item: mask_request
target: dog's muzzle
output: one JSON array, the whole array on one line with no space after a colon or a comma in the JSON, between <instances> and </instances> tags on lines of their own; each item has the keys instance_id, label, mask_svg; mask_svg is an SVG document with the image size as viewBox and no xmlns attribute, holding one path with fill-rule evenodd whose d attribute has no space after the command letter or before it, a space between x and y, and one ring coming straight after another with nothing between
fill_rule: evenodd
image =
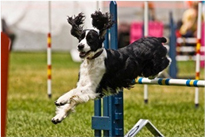
<instances>
[{"instance_id":1,"label":"dog's muzzle","mask_svg":"<svg viewBox=\"0 0 205 137\"><path fill-rule=\"evenodd\" d=\"M78 50L80 53L79 54L80 58L84 58L91 52L89 51L84 51L84 44L79 44L78 46Z\"/></svg>"}]
</instances>

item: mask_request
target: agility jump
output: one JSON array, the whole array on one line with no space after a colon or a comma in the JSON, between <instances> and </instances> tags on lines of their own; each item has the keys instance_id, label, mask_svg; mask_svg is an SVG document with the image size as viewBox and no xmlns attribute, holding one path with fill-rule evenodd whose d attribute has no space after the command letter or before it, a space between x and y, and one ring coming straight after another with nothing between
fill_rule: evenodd
<instances>
[{"instance_id":1,"label":"agility jump","mask_svg":"<svg viewBox=\"0 0 205 137\"><path fill-rule=\"evenodd\" d=\"M92 128L94 131L94 135L100 137L98 136L102 136L102 132L100 131L103 131L103 136L124 136L124 132L123 105L123 94L122 90L119 94L111 96L105 97L103 99L103 104L101 103L102 99L95 100L94 105L94 115L92 118ZM156 78L151 80L151 79L139 77L134 81L138 84L160 85L175 86L199 87L205 87L205 81L203 80L196 80L176 79ZM134 137L145 125L149 131L155 136L164 136L149 120L145 119L140 119L134 126L125 136L128 137ZM108 35L106 36L105 43L105 47L109 47L115 49L116 49L117 41L117 28L113 26L110 30L111 41L110 47L109 44ZM117 4L115 1L111 1L110 4L110 13L113 15L116 22L117 18ZM101 111L102 106L103 110ZM171 42L173 42L172 39Z\"/></svg>"},{"instance_id":2,"label":"agility jump","mask_svg":"<svg viewBox=\"0 0 205 137\"><path fill-rule=\"evenodd\" d=\"M192 80L180 79L176 79L160 78L156 78L151 80L151 79L139 77L140 78L138 78L134 81L138 84L142 84L163 85L177 86L181 86L196 87L205 87L205 81L203 80Z\"/></svg>"}]
</instances>

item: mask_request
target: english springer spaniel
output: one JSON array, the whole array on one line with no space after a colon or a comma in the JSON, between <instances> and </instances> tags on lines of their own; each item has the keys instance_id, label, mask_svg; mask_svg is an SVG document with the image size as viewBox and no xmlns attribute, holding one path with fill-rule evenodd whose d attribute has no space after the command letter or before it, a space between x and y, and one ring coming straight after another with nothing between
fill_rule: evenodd
<instances>
[{"instance_id":1,"label":"english springer spaniel","mask_svg":"<svg viewBox=\"0 0 205 137\"><path fill-rule=\"evenodd\" d=\"M115 94L122 88L131 88L135 83L132 81L139 76L154 78L161 72L170 64L171 60L167 56L167 49L161 44L166 42L166 38L162 37L159 38L153 37L142 38L123 48L116 50L108 49L104 49L103 46L104 37L107 29L109 29L114 23L111 18L111 15L107 13L103 14L101 11L97 11L91 15L92 20L92 24L95 29L83 29L82 25L85 18L84 14L80 13L75 17L68 17L68 22L72 27L71 34L79 40L78 49L80 58L84 59L81 65L80 64L79 79L77 83L77 87L71 90L63 95L55 101L56 109L56 116L51 119L54 124L60 123L70 112L72 112L77 105L87 102L92 99L101 98L108 94Z\"/></svg>"}]
</instances>

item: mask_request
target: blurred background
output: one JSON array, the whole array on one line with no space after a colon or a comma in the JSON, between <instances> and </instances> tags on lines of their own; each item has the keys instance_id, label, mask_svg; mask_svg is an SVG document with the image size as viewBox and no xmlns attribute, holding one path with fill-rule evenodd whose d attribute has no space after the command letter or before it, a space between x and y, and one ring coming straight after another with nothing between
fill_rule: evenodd
<instances>
[{"instance_id":1,"label":"blurred background","mask_svg":"<svg viewBox=\"0 0 205 137\"><path fill-rule=\"evenodd\" d=\"M89 137L94 135L91 126L91 118L94 114L93 101L80 105L76 109L76 113L72 114L57 126L51 123L51 119L55 114L55 103L56 99L66 92L75 87L78 79L78 73L81 60L77 59L78 55L76 46L79 41L70 34L71 27L67 22L67 17L83 12L86 17L84 28L92 28L90 15L99 9L104 12L109 12L109 1L6 1L1 1L1 30L9 36L12 41L9 58L8 94L6 136L63 136L85 136ZM149 86L149 104L144 104L143 85L136 85L130 90L124 89L124 117L125 133L127 133L136 122L141 118L148 119L166 136L204 136L204 89L200 87L199 96L199 105L196 109L194 100L195 96L195 88L180 86L171 86L173 87L155 85ZM173 77L169 72L163 77L195 79L195 69L196 63L195 59L196 39L196 27L197 9L196 4L192 1L152 1L148 3L150 27L149 36L165 36L169 42L165 45L168 49L174 45L173 53L177 54L171 58L178 60L174 63L172 62L174 73ZM144 1L117 1L118 9L118 48L123 47L143 36L144 5ZM51 70L47 70L47 36L49 32L49 24L51 25L52 62L52 98L48 98L47 93L48 86L47 82L48 74ZM204 19L202 23L201 56L204 53ZM201 65L200 79L204 80L204 56L201 57L200 67ZM139 134L139 136L152 136L146 129ZM170 13L172 13L173 22L172 25L174 29L171 34ZM170 44L170 36L175 37L175 43ZM183 28L187 22L189 26L187 30ZM205 12L205 5L203 1L203 15ZM192 42L187 42L189 38L193 38ZM51 17L51 21L49 22L49 16Z\"/></svg>"},{"instance_id":2,"label":"blurred background","mask_svg":"<svg viewBox=\"0 0 205 137\"><path fill-rule=\"evenodd\" d=\"M55 51L69 51L77 45L77 40L70 35L70 26L67 22L67 16L71 16L76 15L80 12L85 13L86 17L85 24L85 28L91 27L91 21L90 14L99 9L103 11L109 11L108 5L109 6L108 2L101 1L99 2L91 1L93 2L83 1L51 1L51 11L52 12L48 13L48 2L44 1L41 2L37 1L2 1L2 6L1 17L5 20L7 25L11 31L15 34L16 38L12 48L13 51L39 51L46 50L47 46L47 42L48 24L49 26L48 18L48 14L52 15L51 16L51 22L52 44L52 49ZM180 20L184 11L189 7L188 3L184 1L183 2L177 1L166 2L158 1L160 2L154 1L149 4L149 7L154 9L153 13L155 17L154 21L155 20L161 21L165 26L169 24L169 12L172 11L175 22L176 21ZM135 22L143 21L143 6L144 2L136 1L118 1L118 27L126 27L123 29L129 29L129 26L132 22L137 21ZM168 37L168 33L165 28L164 35ZM91 6L88 8L85 6L87 5Z\"/></svg>"}]
</instances>

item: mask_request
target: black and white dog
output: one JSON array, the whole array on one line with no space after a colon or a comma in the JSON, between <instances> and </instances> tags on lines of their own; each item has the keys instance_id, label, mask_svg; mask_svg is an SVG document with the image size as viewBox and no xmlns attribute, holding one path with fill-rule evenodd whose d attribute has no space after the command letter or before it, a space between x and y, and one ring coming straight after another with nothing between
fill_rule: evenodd
<instances>
[{"instance_id":1,"label":"black and white dog","mask_svg":"<svg viewBox=\"0 0 205 137\"><path fill-rule=\"evenodd\" d=\"M111 18L110 14L106 13L104 15L101 11L97 11L91 15L92 20L92 24L95 29L83 29L82 25L85 17L82 13L75 17L68 17L68 22L72 27L71 34L79 40L78 49L80 58L84 59L80 67L79 78L77 85L77 87L71 90L63 95L55 102L56 106L56 116L51 119L54 124L60 123L69 113L73 111L75 107L79 104L84 103L92 99L100 98L104 96L108 93L110 94L114 94L122 88L130 88L134 85L133 80L139 76L150 77L155 77L161 72L170 64L171 60L166 56L167 52L166 48L161 44L166 42L166 39L162 37L158 38L152 37L142 38L123 48L116 50L108 49L104 49L103 46L104 37L106 30L110 28L114 23Z\"/></svg>"}]
</instances>

